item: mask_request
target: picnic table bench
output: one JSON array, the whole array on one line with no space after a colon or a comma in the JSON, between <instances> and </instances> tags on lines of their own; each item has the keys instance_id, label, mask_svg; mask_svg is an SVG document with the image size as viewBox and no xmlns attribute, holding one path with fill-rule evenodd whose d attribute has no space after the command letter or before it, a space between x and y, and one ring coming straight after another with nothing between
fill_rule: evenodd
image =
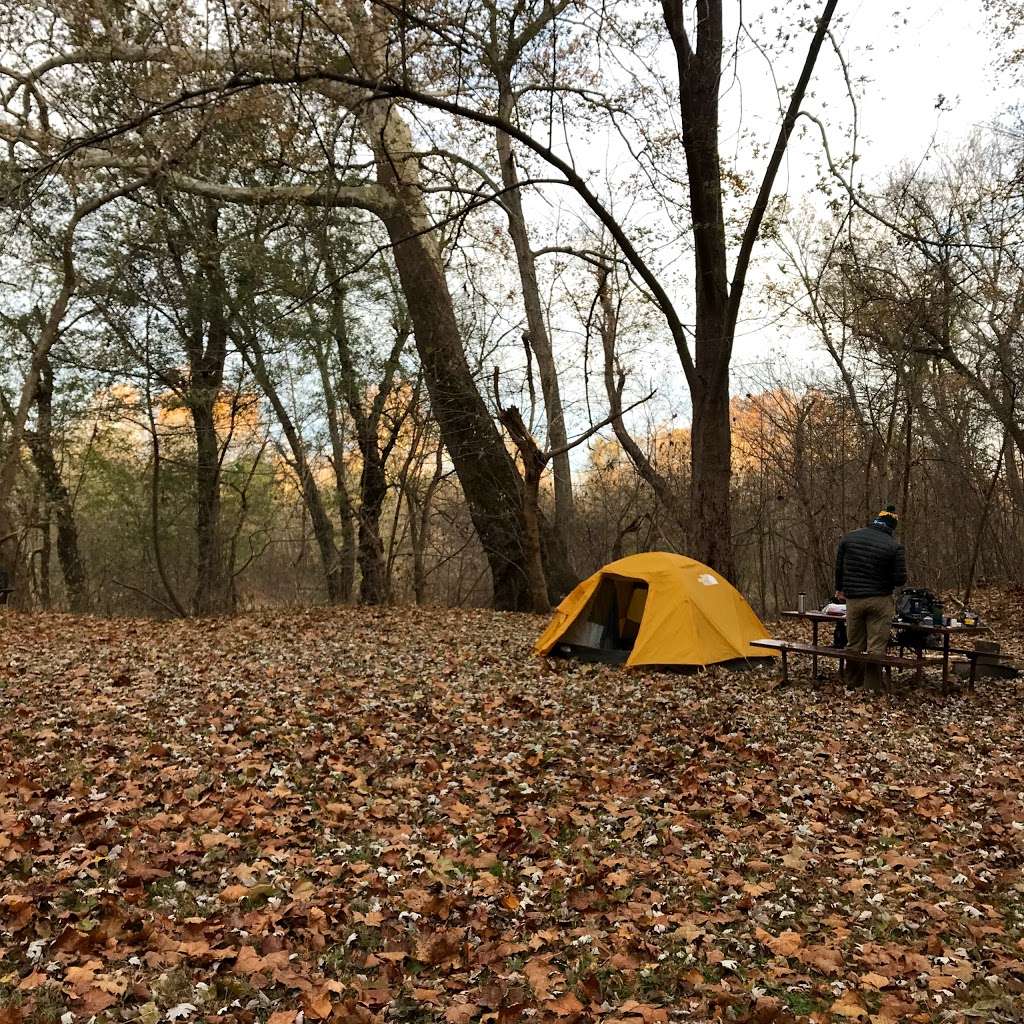
<instances>
[{"instance_id":1,"label":"picnic table bench","mask_svg":"<svg viewBox=\"0 0 1024 1024\"><path fill-rule=\"evenodd\" d=\"M950 689L950 668L953 663L968 664L968 687L974 689L979 661L993 663L1005 666L1011 665L1013 660L990 650L951 646L951 637L955 635L974 635L988 630L984 626L964 626L930 625L894 621L892 626L900 631L900 655L872 655L819 644L819 629L823 622L836 623L845 622L845 616L828 614L818 611L783 611L781 616L809 621L812 628L812 641L810 645L776 640L755 642L754 646L777 650L782 654L783 681L788 682L787 653L812 656L812 678L818 679L818 658L823 657L838 658L841 673L846 660L879 665L884 668L887 685L891 685L892 668L914 669L916 682L921 683L925 664L942 664L942 691L947 694ZM943 644L934 654L926 655L928 639L933 636L940 636ZM908 643L906 639L916 633L920 635L920 643ZM902 654L905 649L916 651L915 657L909 658Z\"/></svg>"},{"instance_id":2,"label":"picnic table bench","mask_svg":"<svg viewBox=\"0 0 1024 1024\"><path fill-rule=\"evenodd\" d=\"M935 657L916 657L912 658L892 655L876 655L863 652L852 652L845 649L773 639L751 640L751 646L777 651L781 654L782 684L788 684L788 654L811 655L814 659L815 675L818 657L829 657L838 659L841 673L844 661L851 661L882 666L887 688L891 687L891 672L893 668L903 668L915 670L917 682L920 682L924 665L931 662L938 663L942 659Z\"/></svg>"}]
</instances>

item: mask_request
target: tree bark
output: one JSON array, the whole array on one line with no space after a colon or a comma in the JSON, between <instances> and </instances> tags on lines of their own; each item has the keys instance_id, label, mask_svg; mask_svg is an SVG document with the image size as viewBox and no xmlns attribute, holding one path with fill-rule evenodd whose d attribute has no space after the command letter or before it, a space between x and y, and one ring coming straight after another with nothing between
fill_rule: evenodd
<instances>
[{"instance_id":1,"label":"tree bark","mask_svg":"<svg viewBox=\"0 0 1024 1024\"><path fill-rule=\"evenodd\" d=\"M51 578L52 556L51 524L48 514L42 517L41 527L42 533L42 541L39 551L40 558L39 575L39 587L40 603L43 608L49 610L52 606Z\"/></svg>"},{"instance_id":2,"label":"tree bark","mask_svg":"<svg viewBox=\"0 0 1024 1024\"><path fill-rule=\"evenodd\" d=\"M555 359L541 301L536 266L523 207L519 178L510 137L499 128L496 132L496 145L504 190L503 203L516 256L527 323L527 341L536 357L547 422L548 448L560 452L552 460L554 495L553 542L546 545L552 554L546 561L546 573L551 587L563 595L580 581L572 560L573 525L575 514L568 441ZM498 72L499 92L499 115L506 121L511 119L514 103L511 85L504 70Z\"/></svg>"},{"instance_id":3,"label":"tree bark","mask_svg":"<svg viewBox=\"0 0 1024 1024\"><path fill-rule=\"evenodd\" d=\"M335 541L334 528L328 515L316 480L307 458L305 445L268 371L261 346L257 338L250 333L241 344L240 348L256 379L270 402L289 447L300 488L320 554L328 603L333 604L346 602L352 588L346 594L342 563Z\"/></svg>"},{"instance_id":4,"label":"tree bark","mask_svg":"<svg viewBox=\"0 0 1024 1024\"><path fill-rule=\"evenodd\" d=\"M89 606L87 576L78 541L77 528L69 492L61 477L53 451L52 418L53 370L47 353L40 359L40 373L35 399L37 417L35 430L26 434L32 460L38 474L57 529L57 554L63 577L69 611L86 612ZM48 581L49 564L48 555L43 570Z\"/></svg>"},{"instance_id":5,"label":"tree bark","mask_svg":"<svg viewBox=\"0 0 1024 1024\"><path fill-rule=\"evenodd\" d=\"M215 412L222 385L228 337L226 284L220 261L219 212L215 203L205 201L202 213L202 231L193 243L200 272L190 280L183 272L182 279L190 309L189 330L185 342L190 374L185 398L192 420L196 446L195 468L197 569L191 611L198 616L217 614L226 610L229 598L230 572L226 561L221 519L221 454Z\"/></svg>"},{"instance_id":6,"label":"tree bark","mask_svg":"<svg viewBox=\"0 0 1024 1024\"><path fill-rule=\"evenodd\" d=\"M227 596L227 577L221 521L220 478L220 451L214 412L214 400L205 396L204 389L193 387L189 397L196 447L195 483L196 495L196 509L195 524L197 560L196 578L192 600L192 613L198 617L225 612Z\"/></svg>"},{"instance_id":7,"label":"tree bark","mask_svg":"<svg viewBox=\"0 0 1024 1024\"><path fill-rule=\"evenodd\" d=\"M475 529L483 545L491 573L494 607L500 610L527 610L530 606L526 545L518 509L520 503L518 473L485 406L469 367L439 253L430 234L422 233L430 222L420 194L402 192L403 200L384 220L393 245L396 264L413 325L415 341L435 416L464 493ZM384 161L380 171L384 181L393 178L390 161Z\"/></svg>"},{"instance_id":8,"label":"tree bark","mask_svg":"<svg viewBox=\"0 0 1024 1024\"><path fill-rule=\"evenodd\" d=\"M728 388L716 384L702 385L692 391L694 406L691 434L691 534L695 557L730 578L734 575L730 502L731 476L731 446L730 394Z\"/></svg>"},{"instance_id":9,"label":"tree bark","mask_svg":"<svg viewBox=\"0 0 1024 1024\"><path fill-rule=\"evenodd\" d=\"M1019 467L1017 448L1012 439L1007 441L1004 459L1007 489L1014 512L1018 514L1024 511L1024 486Z\"/></svg>"},{"instance_id":10,"label":"tree bark","mask_svg":"<svg viewBox=\"0 0 1024 1024\"><path fill-rule=\"evenodd\" d=\"M549 458L540 450L525 424L518 409L514 405L502 410L499 405L499 418L516 445L523 463L523 478L520 507L526 544L527 566L529 575L528 586L533 611L540 614L548 613L551 607L543 560L540 525L539 488L541 477ZM494 370L495 398L498 391L498 368Z\"/></svg>"},{"instance_id":11,"label":"tree bark","mask_svg":"<svg viewBox=\"0 0 1024 1024\"><path fill-rule=\"evenodd\" d=\"M387 483L384 465L381 459L376 434L367 437L360 431L359 444L362 460L360 479L360 502L357 514L358 530L357 558L360 571L360 603L368 605L380 605L387 601L387 575L383 541L380 531L380 521L387 492Z\"/></svg>"},{"instance_id":12,"label":"tree bark","mask_svg":"<svg viewBox=\"0 0 1024 1024\"><path fill-rule=\"evenodd\" d=\"M355 515L345 478L345 450L337 397L328 359L323 347L318 340L315 347L315 357L323 389L331 448L331 461L335 482L335 498L338 508L341 537L341 546L338 556L338 576L339 600L350 603L354 591L356 562Z\"/></svg>"}]
</instances>

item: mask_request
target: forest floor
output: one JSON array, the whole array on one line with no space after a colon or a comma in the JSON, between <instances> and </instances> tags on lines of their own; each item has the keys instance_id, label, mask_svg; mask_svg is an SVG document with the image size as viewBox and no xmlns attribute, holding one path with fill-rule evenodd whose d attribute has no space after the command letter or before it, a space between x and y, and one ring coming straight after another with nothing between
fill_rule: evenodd
<instances>
[{"instance_id":1,"label":"forest floor","mask_svg":"<svg viewBox=\"0 0 1024 1024\"><path fill-rule=\"evenodd\" d=\"M529 652L542 620L487 612L345 609L193 622L108 621L52 615L0 614L0 1024L141 1021L547 1022L776 1021L1018 1021L1024 1018L1024 683L983 681L977 693L942 698L935 690L874 698L804 681L776 691L773 672L660 674L539 660Z\"/></svg>"}]
</instances>

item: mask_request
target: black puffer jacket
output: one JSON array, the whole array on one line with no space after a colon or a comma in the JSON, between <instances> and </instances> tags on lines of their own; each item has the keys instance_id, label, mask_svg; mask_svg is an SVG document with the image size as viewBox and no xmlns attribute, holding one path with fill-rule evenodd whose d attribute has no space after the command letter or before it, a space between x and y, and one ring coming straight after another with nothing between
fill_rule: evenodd
<instances>
[{"instance_id":1,"label":"black puffer jacket","mask_svg":"<svg viewBox=\"0 0 1024 1024\"><path fill-rule=\"evenodd\" d=\"M890 527L873 524L843 536L837 551L834 586L848 598L862 598L888 595L906 583L907 576L904 547L894 538Z\"/></svg>"}]
</instances>

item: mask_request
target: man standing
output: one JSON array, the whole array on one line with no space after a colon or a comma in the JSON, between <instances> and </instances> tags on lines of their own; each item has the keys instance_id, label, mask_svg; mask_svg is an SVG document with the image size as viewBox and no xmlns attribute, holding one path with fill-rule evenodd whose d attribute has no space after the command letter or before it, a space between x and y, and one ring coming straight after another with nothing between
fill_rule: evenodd
<instances>
[{"instance_id":1,"label":"man standing","mask_svg":"<svg viewBox=\"0 0 1024 1024\"><path fill-rule=\"evenodd\" d=\"M885 654L895 608L893 591L905 584L907 577L904 547L893 537L898 523L895 506L889 505L873 519L869 525L844 536L838 546L835 570L835 586L838 599L847 603L847 650L879 654ZM866 683L879 690L881 682L881 666L848 661L846 669L848 679L854 686Z\"/></svg>"}]
</instances>

